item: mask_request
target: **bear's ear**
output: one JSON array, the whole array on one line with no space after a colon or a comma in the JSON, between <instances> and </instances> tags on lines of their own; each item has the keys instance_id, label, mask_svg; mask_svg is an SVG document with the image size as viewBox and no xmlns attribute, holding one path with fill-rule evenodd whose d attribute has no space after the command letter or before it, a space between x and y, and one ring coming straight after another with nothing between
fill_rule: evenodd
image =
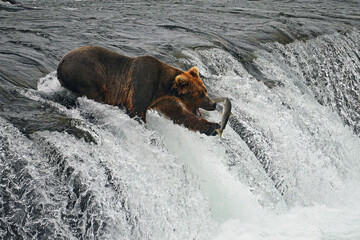
<instances>
[{"instance_id":1,"label":"bear's ear","mask_svg":"<svg viewBox=\"0 0 360 240\"><path fill-rule=\"evenodd\" d=\"M188 85L189 83L189 81L187 77L183 75L178 75L175 79L175 83L177 86L178 87L183 87Z\"/></svg>"},{"instance_id":2,"label":"bear's ear","mask_svg":"<svg viewBox=\"0 0 360 240\"><path fill-rule=\"evenodd\" d=\"M174 84L172 88L176 90L179 95L183 95L188 93L189 91L189 87L188 87L190 83L189 79L184 75L182 74L176 77L175 80Z\"/></svg>"},{"instance_id":3,"label":"bear's ear","mask_svg":"<svg viewBox=\"0 0 360 240\"><path fill-rule=\"evenodd\" d=\"M188 72L194 77L199 77L199 69L196 67L192 67Z\"/></svg>"}]
</instances>

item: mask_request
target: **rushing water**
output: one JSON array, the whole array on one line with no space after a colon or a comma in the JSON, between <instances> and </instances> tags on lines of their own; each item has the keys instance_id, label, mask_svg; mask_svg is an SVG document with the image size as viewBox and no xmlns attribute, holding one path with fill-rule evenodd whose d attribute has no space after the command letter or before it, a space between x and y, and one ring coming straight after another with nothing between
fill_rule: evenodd
<instances>
[{"instance_id":1,"label":"rushing water","mask_svg":"<svg viewBox=\"0 0 360 240\"><path fill-rule=\"evenodd\" d=\"M0 233L1 239L299 239L353 240L360 239L360 95L360 5L359 1L211 1L118 1L70 0L52 1L38 0L16 5L0 2ZM197 65L211 94L230 97L234 114L221 138L201 135L174 124L153 111L148 112L148 123L140 125L118 108L75 96L60 86L56 76L56 64L66 52L83 45L99 45L129 56L149 54L184 70ZM207 118L220 122L220 112L211 112Z\"/></svg>"}]
</instances>

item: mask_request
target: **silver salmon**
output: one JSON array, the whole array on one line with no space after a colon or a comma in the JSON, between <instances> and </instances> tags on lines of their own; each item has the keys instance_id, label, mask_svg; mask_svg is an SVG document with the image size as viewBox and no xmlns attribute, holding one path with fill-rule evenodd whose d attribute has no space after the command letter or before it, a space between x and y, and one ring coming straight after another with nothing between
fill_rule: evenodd
<instances>
[{"instance_id":1,"label":"silver salmon","mask_svg":"<svg viewBox=\"0 0 360 240\"><path fill-rule=\"evenodd\" d=\"M231 110L232 105L231 104L230 100L228 98L224 98L220 97L221 98L213 98L214 101L218 103L220 102L224 102L223 108L222 111L222 115L221 124L220 122L221 127L220 128L216 130L221 138L223 131L224 130L226 126L230 116L232 115Z\"/></svg>"}]
</instances>

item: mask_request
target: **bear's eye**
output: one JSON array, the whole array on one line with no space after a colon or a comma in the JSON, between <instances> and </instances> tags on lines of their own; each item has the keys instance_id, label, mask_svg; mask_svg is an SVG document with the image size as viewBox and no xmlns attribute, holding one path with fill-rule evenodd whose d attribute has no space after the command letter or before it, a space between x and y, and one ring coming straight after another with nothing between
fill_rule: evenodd
<instances>
[{"instance_id":1,"label":"bear's eye","mask_svg":"<svg viewBox=\"0 0 360 240\"><path fill-rule=\"evenodd\" d=\"M205 97L205 93L204 92L200 92L199 95L200 98L204 98Z\"/></svg>"},{"instance_id":2,"label":"bear's eye","mask_svg":"<svg viewBox=\"0 0 360 240\"><path fill-rule=\"evenodd\" d=\"M188 94L184 94L184 98L188 100L194 99L193 98L193 94L191 93L186 93Z\"/></svg>"}]
</instances>

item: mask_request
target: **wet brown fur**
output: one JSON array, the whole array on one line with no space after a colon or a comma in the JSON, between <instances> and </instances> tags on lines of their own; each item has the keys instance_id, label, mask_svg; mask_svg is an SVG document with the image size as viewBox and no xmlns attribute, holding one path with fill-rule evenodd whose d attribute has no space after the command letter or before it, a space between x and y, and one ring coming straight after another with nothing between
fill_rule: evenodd
<instances>
[{"instance_id":1,"label":"wet brown fur","mask_svg":"<svg viewBox=\"0 0 360 240\"><path fill-rule=\"evenodd\" d=\"M164 96L156 101L151 107L151 109L154 109L161 113L171 120L176 124L183 125L188 129L209 135L215 135L218 133L214 130L221 128L219 124L210 122L204 119L198 118L186 105L180 98L173 96Z\"/></svg>"},{"instance_id":2,"label":"wet brown fur","mask_svg":"<svg viewBox=\"0 0 360 240\"><path fill-rule=\"evenodd\" d=\"M215 102L208 97L206 89L199 75L199 70L195 67L185 72L166 64L151 56L144 56L132 58L117 53L100 47L90 46L75 49L67 54L60 60L57 71L58 77L61 85L81 96L85 96L96 101L125 108L128 114L132 117L139 116L145 123L146 119L146 111L151 108L158 110L178 124L183 124L187 127L195 131L206 132L205 126L209 125L207 121L198 119L194 112L199 107L209 110L214 110Z\"/></svg>"}]
</instances>

